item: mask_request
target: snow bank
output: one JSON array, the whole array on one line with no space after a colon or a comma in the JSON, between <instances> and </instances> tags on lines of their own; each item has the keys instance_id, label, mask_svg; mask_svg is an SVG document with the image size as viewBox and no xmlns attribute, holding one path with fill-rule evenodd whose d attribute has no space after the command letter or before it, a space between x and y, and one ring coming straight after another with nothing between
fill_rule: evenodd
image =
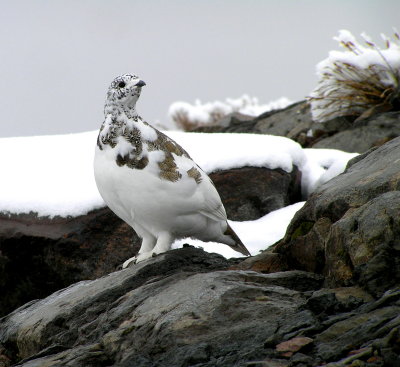
<instances>
[{"instance_id":1,"label":"snow bank","mask_svg":"<svg viewBox=\"0 0 400 367\"><path fill-rule=\"evenodd\" d=\"M344 171L349 160L360 154L357 153L349 153L333 149L304 149L303 151L306 157L306 163L302 169L302 192L304 197L307 197L318 187Z\"/></svg>"},{"instance_id":2,"label":"snow bank","mask_svg":"<svg viewBox=\"0 0 400 367\"><path fill-rule=\"evenodd\" d=\"M176 141L186 149L193 159L205 172L210 173L215 171L246 166L263 167L272 169L281 168L290 173L294 165L301 167L305 164L305 156L303 150L299 144L287 138L278 136L249 134L203 133L192 133L167 131L166 134Z\"/></svg>"},{"instance_id":3,"label":"snow bank","mask_svg":"<svg viewBox=\"0 0 400 367\"><path fill-rule=\"evenodd\" d=\"M39 216L78 216L105 205L98 192L94 179L92 164L97 136L97 131L77 134L12 138L0 138L0 168L3 174L0 184L0 212L19 213L37 212ZM287 138L275 136L248 134L209 134L177 132L168 131L166 133L184 147L195 161L208 173L215 171L246 166L265 167L273 169L280 168L290 173L295 164L302 172L303 193L308 196L317 186L343 171L347 161L356 155L335 150L325 149L302 149L300 145Z\"/></svg>"},{"instance_id":4,"label":"snow bank","mask_svg":"<svg viewBox=\"0 0 400 367\"><path fill-rule=\"evenodd\" d=\"M88 133L47 136L8 138L0 138L0 166L3 173L0 183L0 212L23 213L36 212L40 216L75 216L85 214L91 210L105 205L97 190L92 169L97 132L86 132Z\"/></svg>"},{"instance_id":5,"label":"snow bank","mask_svg":"<svg viewBox=\"0 0 400 367\"><path fill-rule=\"evenodd\" d=\"M300 202L270 213L254 221L247 221L241 222L229 221L229 223L245 244L247 248L253 256L272 245L283 237L290 222L296 212L303 206L305 202ZM227 246L219 243L210 242L206 243L195 239L188 238L175 241L172 248L180 248L186 243L196 247L200 247L209 252L215 252L220 254L227 258L236 257L242 257L243 255Z\"/></svg>"},{"instance_id":6,"label":"snow bank","mask_svg":"<svg viewBox=\"0 0 400 367\"><path fill-rule=\"evenodd\" d=\"M105 205L97 190L92 167L98 131L84 133L53 136L10 138L0 139L0 168L3 173L0 183L0 212L16 214L34 212L41 216L78 216ZM246 134L209 134L174 132L165 132L184 147L196 162L208 173L219 170L249 166L273 168L281 168L289 173L296 164L302 171L302 182L304 194L308 194L320 184L343 171L348 160L356 155L329 149L302 149L299 144L287 138L275 136ZM253 255L277 241L284 235L287 226L295 213L304 203L299 203L273 212L255 221L241 222L230 222ZM206 251L217 252L227 257L242 256L223 244L207 243L190 239L175 241L174 247L178 247L185 243L203 247Z\"/></svg>"},{"instance_id":7,"label":"snow bank","mask_svg":"<svg viewBox=\"0 0 400 367\"><path fill-rule=\"evenodd\" d=\"M168 114L169 118L180 128L186 130L199 126L214 123L229 114L235 112L251 116L257 116L265 112L277 109L281 109L286 107L292 103L288 98L282 97L275 101L260 105L258 99L244 94L242 97L236 99L228 98L224 102L218 101L202 103L200 100L196 100L194 104L179 101L172 104L169 109Z\"/></svg>"}]
</instances>

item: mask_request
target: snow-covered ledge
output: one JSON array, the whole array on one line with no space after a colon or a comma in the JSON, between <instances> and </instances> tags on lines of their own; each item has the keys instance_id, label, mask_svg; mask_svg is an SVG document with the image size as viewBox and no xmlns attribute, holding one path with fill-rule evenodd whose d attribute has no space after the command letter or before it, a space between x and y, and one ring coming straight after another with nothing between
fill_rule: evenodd
<instances>
[{"instance_id":1,"label":"snow-covered ledge","mask_svg":"<svg viewBox=\"0 0 400 367\"><path fill-rule=\"evenodd\" d=\"M59 217L86 215L89 211L106 206L99 194L94 180L92 164L97 136L97 131L83 133L49 136L6 138L0 139L0 167L3 174L0 183L0 212L18 214L33 212L40 216ZM274 169L280 168L290 173L295 164L302 172L302 190L305 197L321 184L343 171L349 159L357 155L329 149L302 149L299 144L287 138L275 136L248 134L220 134L190 133L169 131L165 133L182 145L197 163L208 173L220 170L250 166ZM294 214L304 203L298 203L278 210L254 221L230 223L246 244L252 254L256 254L281 238ZM175 243L174 248L186 243L204 247L207 251L218 252L228 257L240 255L225 246L216 244L205 244L199 241L185 239Z\"/></svg>"}]
</instances>

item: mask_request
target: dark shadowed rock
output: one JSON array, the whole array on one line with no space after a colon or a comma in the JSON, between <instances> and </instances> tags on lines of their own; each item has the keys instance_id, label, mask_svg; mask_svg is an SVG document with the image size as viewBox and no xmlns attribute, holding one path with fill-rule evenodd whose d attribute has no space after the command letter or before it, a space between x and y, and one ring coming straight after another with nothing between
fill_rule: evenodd
<instances>
[{"instance_id":1,"label":"dark shadowed rock","mask_svg":"<svg viewBox=\"0 0 400 367\"><path fill-rule=\"evenodd\" d=\"M138 237L134 235L133 230L112 213L108 208L93 211L86 215L72 218L38 218L35 214L17 215L0 215L0 315L3 315L30 300L46 296L59 289L83 279L93 279L113 271L127 259L137 253L140 243Z\"/></svg>"},{"instance_id":2,"label":"dark shadowed rock","mask_svg":"<svg viewBox=\"0 0 400 367\"><path fill-rule=\"evenodd\" d=\"M398 285L400 281L400 175L399 171L400 153L400 138L396 138L359 159L354 160L345 173L333 179L322 186L311 196L305 205L294 217L283 240L278 245L276 251L285 256L289 267L322 273L327 276L327 284L333 286L360 285L375 295L379 295L391 287Z\"/></svg>"},{"instance_id":3,"label":"dark shadowed rock","mask_svg":"<svg viewBox=\"0 0 400 367\"><path fill-rule=\"evenodd\" d=\"M294 203L301 201L301 173L295 165L290 173L280 169L273 169L253 167L245 167L215 172L210 174L210 177L214 183L220 195L223 202L229 219L238 221L251 220L257 219L273 211Z\"/></svg>"}]
</instances>

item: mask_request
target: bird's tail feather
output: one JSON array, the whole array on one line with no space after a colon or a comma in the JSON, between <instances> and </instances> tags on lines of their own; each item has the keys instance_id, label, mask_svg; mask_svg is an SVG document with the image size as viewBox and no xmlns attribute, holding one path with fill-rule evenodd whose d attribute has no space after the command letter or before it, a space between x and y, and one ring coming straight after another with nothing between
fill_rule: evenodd
<instances>
[{"instance_id":1,"label":"bird's tail feather","mask_svg":"<svg viewBox=\"0 0 400 367\"><path fill-rule=\"evenodd\" d=\"M246 256L251 256L250 252L248 250L234 231L228 223L227 228L224 234L230 236L235 242L236 243L232 245L228 244L232 249L241 253Z\"/></svg>"}]
</instances>

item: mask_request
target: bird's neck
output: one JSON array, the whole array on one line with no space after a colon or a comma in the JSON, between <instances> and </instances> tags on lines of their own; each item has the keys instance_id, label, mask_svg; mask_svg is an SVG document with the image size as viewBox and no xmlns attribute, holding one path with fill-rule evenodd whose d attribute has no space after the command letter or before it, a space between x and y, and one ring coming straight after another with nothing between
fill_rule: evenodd
<instances>
[{"instance_id":1,"label":"bird's neck","mask_svg":"<svg viewBox=\"0 0 400 367\"><path fill-rule=\"evenodd\" d=\"M119 104L109 104L105 106L104 115L107 120L107 116L110 116L112 120L120 120L126 118L126 120L132 119L138 121L136 120L141 119L136 110L136 106L135 105L131 106L127 106Z\"/></svg>"},{"instance_id":2,"label":"bird's neck","mask_svg":"<svg viewBox=\"0 0 400 367\"><path fill-rule=\"evenodd\" d=\"M97 142L98 147L102 150L107 144L113 148L116 146L118 137L125 134L125 135L133 132L139 128L139 126L145 125L149 128L151 127L138 115L134 106L128 108L125 106L114 104L107 104L104 111L105 119L100 129Z\"/></svg>"}]
</instances>

